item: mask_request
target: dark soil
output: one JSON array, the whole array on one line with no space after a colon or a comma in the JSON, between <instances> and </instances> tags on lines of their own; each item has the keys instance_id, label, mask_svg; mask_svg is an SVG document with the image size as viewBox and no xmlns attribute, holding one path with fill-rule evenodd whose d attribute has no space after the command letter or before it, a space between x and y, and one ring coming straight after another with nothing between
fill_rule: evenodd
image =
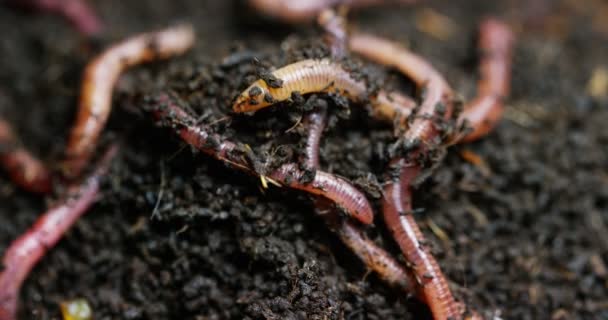
<instances>
[{"instance_id":1,"label":"dark soil","mask_svg":"<svg viewBox=\"0 0 608 320\"><path fill-rule=\"evenodd\" d=\"M312 203L305 194L276 188L262 191L258 180L235 171L185 146L169 129L160 127L141 108L159 91L173 90L204 123L213 123L219 133L250 144L261 158L296 158L303 130L292 130L306 106L306 98L287 108L276 108L247 117L229 114L230 100L267 68L326 54L315 25L287 26L262 17L236 1L130 1L106 0L93 3L108 25L107 33L93 45L77 35L61 18L0 8L0 112L16 126L25 143L52 164L59 158L75 111L81 71L86 62L103 46L137 32L157 29L179 20L195 23L199 39L194 51L179 59L138 68L121 78L114 99L114 110L103 141L123 140L122 152L104 188L103 198L38 265L22 290L21 317L25 319L59 319L59 301L83 296L92 304L97 319L419 319L425 312L421 305L373 277L314 213ZM608 97L604 94L589 95L588 82L597 68L608 68L608 29L605 24L606 4L600 1L531 1L498 3L482 1L397 8L369 9L350 17L355 26L407 43L414 50L429 58L465 99L474 96L476 76L475 43L476 23L484 14L496 14L519 26L512 91L505 119L491 135L477 143L450 148L445 160L416 191L417 216L458 296L482 312L505 319L608 319ZM376 196L374 180L383 180L386 150L393 138L389 126L369 120L364 109L354 105L349 111L338 98L316 97L331 105L332 124L322 145L322 167L368 186L369 198ZM32 223L50 200L18 191L4 175L0 176L0 246L2 250ZM451 19L453 34L442 41L421 30L416 22L430 8ZM393 71L367 65L360 71L389 86L410 90L412 86ZM379 215L369 235L397 254ZM465 150L483 158L484 165L472 165L461 156Z\"/></svg>"}]
</instances>

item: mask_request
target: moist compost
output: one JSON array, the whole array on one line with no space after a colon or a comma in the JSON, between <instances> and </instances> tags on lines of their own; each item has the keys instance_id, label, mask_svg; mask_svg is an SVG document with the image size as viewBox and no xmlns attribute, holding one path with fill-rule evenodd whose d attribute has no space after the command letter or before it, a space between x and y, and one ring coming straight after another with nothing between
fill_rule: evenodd
<instances>
[{"instance_id":1,"label":"moist compost","mask_svg":"<svg viewBox=\"0 0 608 320\"><path fill-rule=\"evenodd\" d=\"M216 132L252 146L260 170L298 159L302 151L303 127L298 125L304 112L321 103L330 108L330 124L321 145L321 169L350 178L377 205L393 135L390 126L370 119L364 106L352 105L336 95L293 96L290 101L252 115L234 115L229 111L234 97L254 81L276 68L298 60L328 56L318 28L313 25L289 26L262 17L239 1L91 1L109 27L103 37L91 42L80 37L60 17L27 13L0 6L0 112L15 125L25 144L51 164L60 158L75 111L83 67L100 49L131 34L158 29L176 21L194 22L198 38L195 49L184 57L137 68L122 77L115 91L112 116L101 140L122 142L122 151L104 185L102 199L37 266L21 291L21 319L59 319L59 302L82 297L90 302L96 319L412 319L429 317L425 307L401 292L387 286L366 270L317 215L309 198L299 192L273 187L262 189L259 179L235 171L184 145L175 134L144 111L161 91L173 94L201 123L210 124ZM597 12L608 9L600 0L579 3L538 1L526 11L519 2L433 2L411 7L367 9L353 13L349 21L360 29L403 42L436 65L464 100L474 96L477 72L475 49L476 24L483 15L495 14L512 22L519 30L513 65L512 93L506 104L506 115L494 132L479 142L450 148L444 159L415 190L415 214L457 296L485 314L507 319L608 319L608 117L608 90L590 90L593 75L608 67L608 29ZM33 222L54 197L42 198L18 190L3 172L0 176L0 252ZM399 89L414 95L413 86L396 72L356 59L342 62L374 88ZM452 33L439 38L423 26L430 9L450 20ZM374 226L367 235L399 256L378 214Z\"/></svg>"}]
</instances>

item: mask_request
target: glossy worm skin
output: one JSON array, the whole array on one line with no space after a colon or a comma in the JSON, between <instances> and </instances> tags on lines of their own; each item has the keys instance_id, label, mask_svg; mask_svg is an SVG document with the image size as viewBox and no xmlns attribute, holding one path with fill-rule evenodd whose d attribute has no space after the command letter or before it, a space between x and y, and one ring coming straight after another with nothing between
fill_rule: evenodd
<instances>
[{"instance_id":1,"label":"glossy worm skin","mask_svg":"<svg viewBox=\"0 0 608 320\"><path fill-rule=\"evenodd\" d=\"M101 178L106 174L111 161L117 152L117 147L113 146L105 153L92 174L83 180L68 187L67 193L56 205L41 216L31 228L12 243L7 249L2 260L3 269L0 273L0 320L15 320L19 293L22 284L31 270L45 254L49 250L58 242L65 233L98 198L100 183Z\"/></svg>"},{"instance_id":2,"label":"glossy worm skin","mask_svg":"<svg viewBox=\"0 0 608 320\"><path fill-rule=\"evenodd\" d=\"M300 190L329 199L351 216L364 224L371 224L373 220L373 210L364 195L342 178L320 171L316 171L311 182L304 182L307 172L299 168L296 164L289 163L283 165L278 168L263 174L266 178L291 188ZM217 134L210 133L207 127L194 125L195 119L182 110L177 104L173 103L168 95L161 95L158 99L160 107L153 111L157 117L174 125L179 136L187 143L195 148L220 160L236 168L253 175L260 175L253 168L244 155L245 149Z\"/></svg>"},{"instance_id":3,"label":"glossy worm skin","mask_svg":"<svg viewBox=\"0 0 608 320\"><path fill-rule=\"evenodd\" d=\"M36 193L47 193L51 191L52 181L50 170L45 164L29 152L18 140L8 122L0 118L0 164L6 171L14 183L25 190Z\"/></svg>"},{"instance_id":4,"label":"glossy worm skin","mask_svg":"<svg viewBox=\"0 0 608 320\"><path fill-rule=\"evenodd\" d=\"M419 284L418 296L427 303L435 320L461 319L465 310L462 304L456 302L451 292L447 281L434 257L425 245L426 241L411 212L411 184L421 171L421 167L417 164L402 158L393 160L392 167L397 167L399 171L398 178L390 181L385 185L383 203L383 213L385 221L393 236L409 264ZM425 95L419 111L425 117L417 117L405 135L410 140L428 141L439 133L435 128L433 122L436 117L450 118L452 111L452 92L443 77L429 64L424 59L393 43L373 36L359 34L351 36L350 43L350 49L378 63L395 67L415 82L420 89L425 88ZM414 154L423 152L424 148L419 148ZM438 111L439 105L443 109Z\"/></svg>"},{"instance_id":5,"label":"glossy worm skin","mask_svg":"<svg viewBox=\"0 0 608 320\"><path fill-rule=\"evenodd\" d=\"M256 111L267 107L290 98L293 92L303 94L323 92L340 94L355 102L364 102L368 96L367 87L365 83L354 78L338 64L333 62L329 58L319 60L305 60L291 64L274 71L272 75L282 81L282 86L272 87L262 79L258 80L252 84L237 97L233 105L233 111L239 113ZM405 120L415 104L410 98L396 93L388 93L381 91L376 98L371 97L372 114L381 119L393 121L396 117Z\"/></svg>"},{"instance_id":6,"label":"glossy worm skin","mask_svg":"<svg viewBox=\"0 0 608 320\"><path fill-rule=\"evenodd\" d=\"M103 28L103 24L92 8L88 4L86 0L10 0L9 3L13 5L39 11L47 11L52 13L61 15L65 18L82 34L86 36L92 36L100 33Z\"/></svg>"},{"instance_id":7,"label":"glossy worm skin","mask_svg":"<svg viewBox=\"0 0 608 320\"><path fill-rule=\"evenodd\" d=\"M111 110L112 94L113 88L119 77L126 69L135 65L166 58L183 53L194 44L194 32L191 26L178 26L156 32L143 34L132 37L112 46L88 64L84 72L82 88L76 120L72 128L66 148L66 158L62 168L66 177L71 178L77 177L87 164L96 146L98 138L106 123Z\"/></svg>"},{"instance_id":8,"label":"glossy worm skin","mask_svg":"<svg viewBox=\"0 0 608 320\"><path fill-rule=\"evenodd\" d=\"M477 95L475 99L468 103L459 118L459 122L464 122L473 129L463 138L464 142L473 141L488 134L498 123L503 113L503 100L509 93L510 89L512 53L514 40L514 35L510 28L502 21L490 17L481 22L478 46L480 55L479 80L477 88Z\"/></svg>"}]
</instances>

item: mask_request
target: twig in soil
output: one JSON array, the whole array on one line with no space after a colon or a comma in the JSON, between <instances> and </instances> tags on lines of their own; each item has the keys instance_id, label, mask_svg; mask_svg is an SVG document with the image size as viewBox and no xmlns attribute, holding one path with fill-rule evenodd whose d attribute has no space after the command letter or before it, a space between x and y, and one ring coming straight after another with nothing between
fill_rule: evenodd
<instances>
[{"instance_id":1,"label":"twig in soil","mask_svg":"<svg viewBox=\"0 0 608 320\"><path fill-rule=\"evenodd\" d=\"M28 191L38 193L47 193L51 191L52 182L50 170L45 164L29 152L18 140L14 133L12 128L6 120L0 118L0 164L6 171L15 184Z\"/></svg>"},{"instance_id":2,"label":"twig in soil","mask_svg":"<svg viewBox=\"0 0 608 320\"><path fill-rule=\"evenodd\" d=\"M255 176L263 176L285 186L326 198L345 210L345 212L364 224L371 224L373 220L373 212L371 206L364 195L342 178L333 175L322 171L312 172L300 169L298 165L291 163L284 164L267 172L261 172L256 168L260 167L259 162L252 153L245 145L233 142L218 134L205 125L195 125L195 119L184 111L174 100L176 98L164 93L158 96L154 104L150 109L158 119L175 129L177 134L189 145L221 161L230 166Z\"/></svg>"},{"instance_id":3,"label":"twig in soil","mask_svg":"<svg viewBox=\"0 0 608 320\"><path fill-rule=\"evenodd\" d=\"M119 148L115 145L108 149L98 163L94 172L79 183L75 183L69 186L65 195L56 205L41 216L32 227L12 243L8 248L2 260L3 269L0 273L0 320L14 320L16 315L19 292L22 284L31 270L45 254L48 250L54 246L66 232L90 207L96 201L99 194L100 180L105 176L111 162Z\"/></svg>"},{"instance_id":4,"label":"twig in soil","mask_svg":"<svg viewBox=\"0 0 608 320\"><path fill-rule=\"evenodd\" d=\"M84 73L78 114L70 135L66 148L66 158L62 167L64 175L68 178L77 177L87 164L96 147L97 140L106 123L111 110L112 91L116 82L121 74L128 68L138 64L166 58L183 53L189 49L194 43L194 32L192 27L184 25L169 28L156 32L141 34L130 38L109 48L87 65Z\"/></svg>"},{"instance_id":5,"label":"twig in soil","mask_svg":"<svg viewBox=\"0 0 608 320\"><path fill-rule=\"evenodd\" d=\"M94 36L100 33L103 28L103 23L92 8L89 5L86 0L10 0L9 4L32 10L45 11L61 15L67 19L80 33L86 36Z\"/></svg>"}]
</instances>

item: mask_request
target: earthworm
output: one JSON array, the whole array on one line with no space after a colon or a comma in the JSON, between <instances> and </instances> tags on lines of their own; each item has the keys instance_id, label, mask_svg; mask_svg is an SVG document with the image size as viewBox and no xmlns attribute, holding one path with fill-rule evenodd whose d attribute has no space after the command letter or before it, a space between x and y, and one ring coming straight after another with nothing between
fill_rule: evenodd
<instances>
[{"instance_id":1,"label":"earthworm","mask_svg":"<svg viewBox=\"0 0 608 320\"><path fill-rule=\"evenodd\" d=\"M68 187L66 195L53 207L41 216L32 227L12 243L7 249L2 260L3 269L0 273L0 320L14 320L16 315L19 292L22 284L31 270L45 254L52 247L58 242L65 233L78 219L82 214L86 212L97 199L99 194L100 181L105 175L111 162L118 150L117 146L112 146L105 153L98 163L94 172L79 183L74 183Z\"/></svg>"},{"instance_id":2,"label":"earthworm","mask_svg":"<svg viewBox=\"0 0 608 320\"><path fill-rule=\"evenodd\" d=\"M265 14L292 23L298 23L311 20L319 14L323 9L340 5L344 5L354 7L360 7L371 6L385 3L406 4L413 3L415 0L308 0L304 1L300 0L250 0L249 2L252 7Z\"/></svg>"},{"instance_id":3,"label":"earthworm","mask_svg":"<svg viewBox=\"0 0 608 320\"><path fill-rule=\"evenodd\" d=\"M466 134L462 140L465 142L475 140L488 134L495 126L501 118L503 111L503 99L509 94L511 73L511 58L514 39L514 35L508 25L498 19L488 18L480 22L478 46L480 56L479 79L476 98L467 104L459 118L459 122L466 122L467 126L471 127L472 131Z\"/></svg>"},{"instance_id":4,"label":"earthworm","mask_svg":"<svg viewBox=\"0 0 608 320\"><path fill-rule=\"evenodd\" d=\"M6 171L15 184L28 191L38 193L47 193L51 191L52 181L49 168L41 161L29 152L18 140L8 122L0 118L0 164Z\"/></svg>"},{"instance_id":5,"label":"earthworm","mask_svg":"<svg viewBox=\"0 0 608 320\"><path fill-rule=\"evenodd\" d=\"M339 237L342 242L362 261L368 269L374 271L382 281L393 287L400 289L407 293L411 293L415 292L415 287L411 285L416 283L414 280L401 264L396 261L388 252L380 247L366 236L361 229L361 227L346 219L343 219L335 214L334 209L322 199L320 199L314 203L319 212L326 222Z\"/></svg>"},{"instance_id":6,"label":"earthworm","mask_svg":"<svg viewBox=\"0 0 608 320\"><path fill-rule=\"evenodd\" d=\"M176 26L156 32L142 34L132 37L112 46L89 63L84 72L78 113L66 147L66 158L63 167L64 175L69 178L77 177L86 165L94 150L99 136L105 125L111 110L112 90L120 75L128 68L138 64L166 58L183 53L194 44L194 32L191 26Z\"/></svg>"},{"instance_id":7,"label":"earthworm","mask_svg":"<svg viewBox=\"0 0 608 320\"><path fill-rule=\"evenodd\" d=\"M319 107L305 115L303 122L304 127L306 128L308 133L306 137L304 156L304 163L307 168L314 169L319 169L319 161L320 141L327 122L327 109L323 107Z\"/></svg>"},{"instance_id":8,"label":"earthworm","mask_svg":"<svg viewBox=\"0 0 608 320\"><path fill-rule=\"evenodd\" d=\"M436 121L441 119L450 119L453 113L452 90L442 76L423 58L392 42L375 36L358 33L349 36L349 46L352 51L380 64L394 67L407 76L421 89L424 97L413 122L404 136L411 141L429 142L433 138L439 134L436 125Z\"/></svg>"},{"instance_id":9,"label":"earthworm","mask_svg":"<svg viewBox=\"0 0 608 320\"><path fill-rule=\"evenodd\" d=\"M9 2L14 5L40 11L46 11L61 15L67 19L81 34L88 36L92 36L100 33L103 28L103 24L95 12L85 0L13 0Z\"/></svg>"},{"instance_id":10,"label":"earthworm","mask_svg":"<svg viewBox=\"0 0 608 320\"><path fill-rule=\"evenodd\" d=\"M411 160L425 149L421 147L406 158L399 158L392 160L391 167L398 168L399 175L384 186L383 213L385 221L411 268L419 284L418 296L427 303L435 319L462 319L465 306L455 301L445 277L441 271L437 262L426 246L426 241L412 214L411 197L411 185L422 169L420 165ZM425 92L419 113L424 117L417 117L404 136L412 141L429 141L440 133L434 125L435 117L449 118L453 112L452 91L441 75L424 59L389 41L368 35L357 34L350 37L350 49L378 63L394 67L413 80Z\"/></svg>"},{"instance_id":11,"label":"earthworm","mask_svg":"<svg viewBox=\"0 0 608 320\"><path fill-rule=\"evenodd\" d=\"M413 291L411 286L412 280L408 281L408 274L400 264L387 252L365 236L360 227L347 220L339 218L336 214L335 209L324 199L315 199L315 206L320 214L334 230L341 240L369 269L374 271L383 281L392 286L400 288L408 293ZM321 110L315 110L307 115L303 122L309 131L306 137L306 143L304 161L307 167L317 170L319 166L319 149L320 139L326 124L327 113L325 108L317 108Z\"/></svg>"},{"instance_id":12,"label":"earthworm","mask_svg":"<svg viewBox=\"0 0 608 320\"><path fill-rule=\"evenodd\" d=\"M332 9L325 9L318 16L317 22L324 30L325 41L328 45L331 51L332 58L337 59L343 58L347 51L347 22L343 15Z\"/></svg>"},{"instance_id":13,"label":"earthworm","mask_svg":"<svg viewBox=\"0 0 608 320\"><path fill-rule=\"evenodd\" d=\"M371 206L363 194L343 179L334 175L321 171L315 171L310 178L307 170L301 170L295 163L288 163L259 176L263 179L329 199L354 218L364 224L371 224L373 220L373 212ZM175 128L178 135L187 143L197 149L236 168L253 175L260 175L247 160L247 148L230 141L218 134L212 133L206 126L197 126L194 118L188 114L172 100L168 94L161 94L157 99L158 105L152 109L158 119L169 122Z\"/></svg>"},{"instance_id":14,"label":"earthworm","mask_svg":"<svg viewBox=\"0 0 608 320\"><path fill-rule=\"evenodd\" d=\"M341 94L354 102L365 102L368 98L367 86L364 81L354 79L349 72L337 63L333 62L329 59L309 60L300 61L281 68L271 73L275 78L280 79L279 84L269 84L263 79L257 80L252 84L237 97L233 105L233 111L238 113L255 111L289 99L294 92L302 94L321 92ZM399 116L404 120L409 115L414 104L411 99L396 93L388 93L381 91L376 98L371 98L372 114L382 119L392 121ZM400 104L404 102L408 105Z\"/></svg>"}]
</instances>

